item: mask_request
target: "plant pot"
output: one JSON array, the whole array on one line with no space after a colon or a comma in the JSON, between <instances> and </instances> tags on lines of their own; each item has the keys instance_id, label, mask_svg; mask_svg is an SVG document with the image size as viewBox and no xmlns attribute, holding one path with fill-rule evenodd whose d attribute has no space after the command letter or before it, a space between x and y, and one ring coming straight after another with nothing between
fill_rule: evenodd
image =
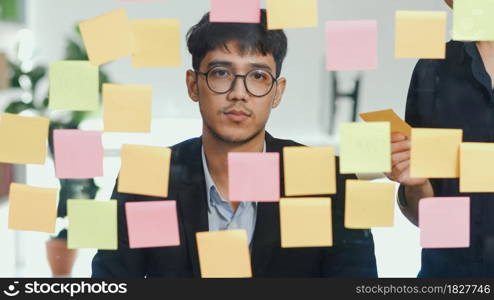
<instances>
[{"instance_id":1,"label":"plant pot","mask_svg":"<svg viewBox=\"0 0 494 300\"><path fill-rule=\"evenodd\" d=\"M67 249L67 241L64 239L54 238L50 238L46 243L46 247L47 257L52 273L52 277L71 277L72 269L78 252L74 249Z\"/></svg>"}]
</instances>

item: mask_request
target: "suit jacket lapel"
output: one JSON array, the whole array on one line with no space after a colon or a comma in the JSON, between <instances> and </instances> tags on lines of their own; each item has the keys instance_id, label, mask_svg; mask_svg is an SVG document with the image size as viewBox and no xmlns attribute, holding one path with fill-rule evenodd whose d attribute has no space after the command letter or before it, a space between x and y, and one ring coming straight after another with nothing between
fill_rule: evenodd
<instances>
[{"instance_id":1,"label":"suit jacket lapel","mask_svg":"<svg viewBox=\"0 0 494 300\"><path fill-rule=\"evenodd\" d=\"M204 174L201 157L201 149L202 143L200 138L195 141L190 149L186 149L182 155L184 167L182 170L178 193L178 201L181 212L180 216L184 227L185 237L189 257L192 267L194 277L200 277L200 269L196 241L196 232L208 231L207 197L205 183Z\"/></svg>"},{"instance_id":2,"label":"suit jacket lapel","mask_svg":"<svg viewBox=\"0 0 494 300\"><path fill-rule=\"evenodd\" d=\"M253 275L256 277L260 277L264 276L269 261L274 247L279 247L281 244L280 238L279 217L279 207L278 203L258 203L256 225L253 237L252 254L252 259ZM272 137L266 131L266 152L279 152L281 151ZM280 153L280 180L281 196L283 193L283 174L281 166L282 166L282 154Z\"/></svg>"}]
</instances>

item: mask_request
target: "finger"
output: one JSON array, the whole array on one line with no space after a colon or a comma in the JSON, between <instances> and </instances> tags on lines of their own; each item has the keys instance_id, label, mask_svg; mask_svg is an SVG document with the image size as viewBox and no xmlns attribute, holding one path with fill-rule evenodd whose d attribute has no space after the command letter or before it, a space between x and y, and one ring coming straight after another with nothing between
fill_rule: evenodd
<instances>
[{"instance_id":1,"label":"finger","mask_svg":"<svg viewBox=\"0 0 494 300\"><path fill-rule=\"evenodd\" d=\"M391 137L391 141L392 143L397 142L404 141L406 138L406 136L400 133L392 133Z\"/></svg>"},{"instance_id":2,"label":"finger","mask_svg":"<svg viewBox=\"0 0 494 300\"><path fill-rule=\"evenodd\" d=\"M411 161L407 160L393 166L392 168L392 172L396 178L400 178L403 174L404 172L408 170L410 165L410 162Z\"/></svg>"},{"instance_id":3,"label":"finger","mask_svg":"<svg viewBox=\"0 0 494 300\"><path fill-rule=\"evenodd\" d=\"M404 152L400 152L392 154L391 158L392 164L393 166L398 164L404 161L409 160L410 160L410 151L406 151Z\"/></svg>"},{"instance_id":4,"label":"finger","mask_svg":"<svg viewBox=\"0 0 494 300\"><path fill-rule=\"evenodd\" d=\"M391 152L393 153L397 153L407 151L411 150L410 149L411 144L409 140L405 140L400 142L395 142L391 144Z\"/></svg>"}]
</instances>

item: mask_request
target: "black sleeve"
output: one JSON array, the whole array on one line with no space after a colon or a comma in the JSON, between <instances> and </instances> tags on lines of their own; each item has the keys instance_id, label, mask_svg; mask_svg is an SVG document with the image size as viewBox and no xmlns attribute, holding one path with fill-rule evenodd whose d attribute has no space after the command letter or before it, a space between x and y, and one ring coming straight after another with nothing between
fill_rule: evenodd
<instances>
[{"instance_id":1,"label":"black sleeve","mask_svg":"<svg viewBox=\"0 0 494 300\"><path fill-rule=\"evenodd\" d=\"M143 278L146 274L147 265L145 253L145 249L130 249L129 246L127 229L125 211L125 202L134 200L134 195L126 194L117 192L118 181L117 179L111 198L118 201L117 207L118 225L118 250L99 250L93 259L92 264L92 278Z\"/></svg>"},{"instance_id":2,"label":"black sleeve","mask_svg":"<svg viewBox=\"0 0 494 300\"><path fill-rule=\"evenodd\" d=\"M346 179L357 179L356 175L345 175L339 174L339 163L337 158L337 172L338 176L337 183L337 193L332 200L333 230L333 247L326 248L323 256L322 269L322 276L327 277L359 277L366 278L377 277L377 270L373 238L370 230L354 229L345 229L344 224L345 183Z\"/></svg>"}]
</instances>

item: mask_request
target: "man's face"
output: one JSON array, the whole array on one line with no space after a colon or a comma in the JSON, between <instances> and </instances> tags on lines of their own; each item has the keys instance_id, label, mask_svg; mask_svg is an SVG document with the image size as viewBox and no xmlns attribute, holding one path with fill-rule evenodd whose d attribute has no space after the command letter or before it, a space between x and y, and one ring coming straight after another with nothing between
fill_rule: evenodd
<instances>
[{"instance_id":1,"label":"man's face","mask_svg":"<svg viewBox=\"0 0 494 300\"><path fill-rule=\"evenodd\" d=\"M267 94L257 98L246 89L243 78L239 77L235 79L233 88L228 92L221 94L210 89L205 75L196 74L190 69L187 73L187 83L189 95L193 101L198 102L203 120L204 128L217 138L225 142L240 144L247 142L263 132L272 109L278 106L281 100L281 96L284 90L286 82L284 78L278 79ZM268 72L276 77L276 64L272 55L263 56L262 54L248 52L241 54L234 42L227 43L228 50L221 48L208 52L202 61L198 71L205 73L211 70L209 80L210 85L214 90L213 77L219 80L227 76L251 74L249 88L253 92L256 85L257 80L264 80L271 77L261 77Z\"/></svg>"}]
</instances>

